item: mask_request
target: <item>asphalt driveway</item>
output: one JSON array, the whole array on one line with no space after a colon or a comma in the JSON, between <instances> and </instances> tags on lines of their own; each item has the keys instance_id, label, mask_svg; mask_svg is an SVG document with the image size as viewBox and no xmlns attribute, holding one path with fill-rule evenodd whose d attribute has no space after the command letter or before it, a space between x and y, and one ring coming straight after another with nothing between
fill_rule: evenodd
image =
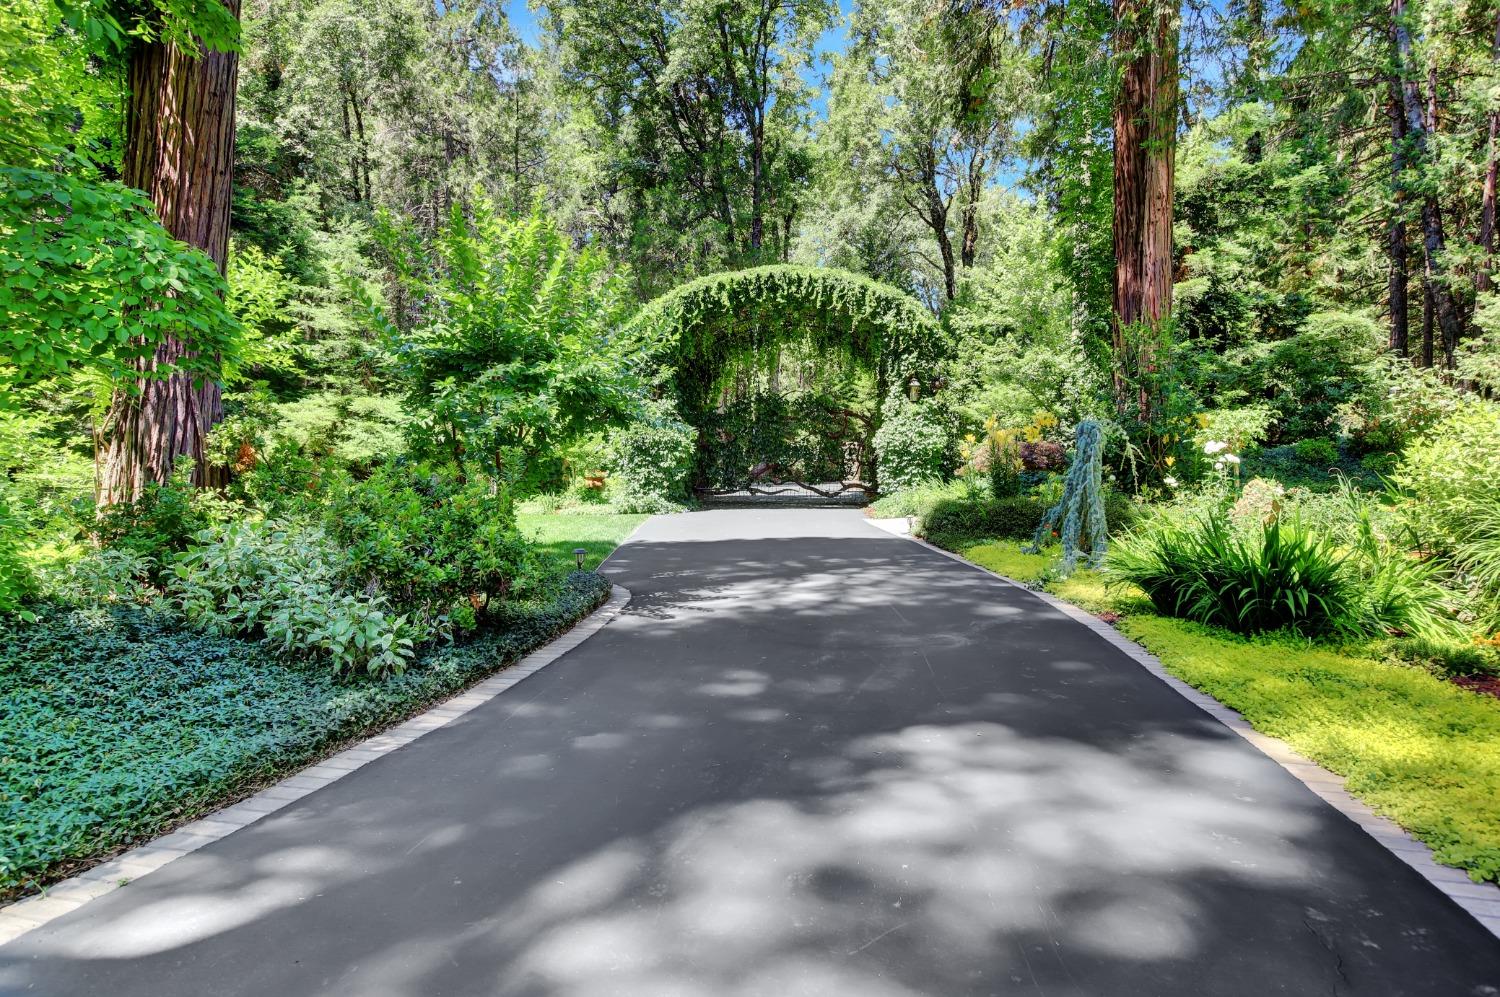
<instances>
[{"instance_id":1,"label":"asphalt driveway","mask_svg":"<svg viewBox=\"0 0 1500 997\"><path fill-rule=\"evenodd\" d=\"M1049 997L1263 997L1267 995L1500 995L1500 943L1415 873L1281 769L1088 630L1027 593L877 530L848 510L724 511L652 519L605 567L635 597L622 616L576 650L465 717L226 837L0 948L0 992L82 997L275 995L586 997L1045 995Z\"/></svg>"}]
</instances>

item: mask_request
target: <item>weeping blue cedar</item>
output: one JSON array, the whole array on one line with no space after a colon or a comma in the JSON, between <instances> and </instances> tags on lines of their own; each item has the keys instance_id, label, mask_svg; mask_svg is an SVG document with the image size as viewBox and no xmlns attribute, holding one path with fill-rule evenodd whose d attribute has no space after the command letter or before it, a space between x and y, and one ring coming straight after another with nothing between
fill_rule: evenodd
<instances>
[{"instance_id":1,"label":"weeping blue cedar","mask_svg":"<svg viewBox=\"0 0 1500 997\"><path fill-rule=\"evenodd\" d=\"M1098 567L1107 552L1108 538L1102 479L1103 430L1098 422L1090 419L1080 422L1076 431L1076 451L1065 481L1063 493L1057 504L1046 512L1026 552L1038 553L1054 531L1059 532L1063 548L1061 570L1065 574L1074 570L1086 539L1088 547L1088 563Z\"/></svg>"}]
</instances>

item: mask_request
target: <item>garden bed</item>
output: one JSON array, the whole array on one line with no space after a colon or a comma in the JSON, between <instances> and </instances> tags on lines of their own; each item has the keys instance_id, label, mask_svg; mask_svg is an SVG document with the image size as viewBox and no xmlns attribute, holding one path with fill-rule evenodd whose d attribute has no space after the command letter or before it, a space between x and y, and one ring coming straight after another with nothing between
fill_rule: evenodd
<instances>
[{"instance_id":1,"label":"garden bed","mask_svg":"<svg viewBox=\"0 0 1500 997\"><path fill-rule=\"evenodd\" d=\"M0 843L0 899L10 899L196 818L461 690L561 634L605 601L611 586L600 574L575 571L548 604L508 606L495 626L460 644L435 646L398 677L339 680L329 668L281 659L255 642L185 631L136 609L49 610L35 623L0 623L0 697L8 706L0 721L0 805L5 831Z\"/></svg>"},{"instance_id":2,"label":"garden bed","mask_svg":"<svg viewBox=\"0 0 1500 997\"><path fill-rule=\"evenodd\" d=\"M1039 588L1101 616L1157 656L1169 672L1242 714L1257 730L1282 739L1314 762L1345 777L1348 791L1428 844L1439 862L1466 870L1476 881L1500 881L1500 702L1423 670L1378 659L1370 648L1342 648L1281 636L1241 637L1229 632L1155 614L1142 594L1108 587L1099 575L1083 570L1064 580L1047 580L1051 557L1024 554L1014 542L967 543L954 548L968 559L999 574Z\"/></svg>"}]
</instances>

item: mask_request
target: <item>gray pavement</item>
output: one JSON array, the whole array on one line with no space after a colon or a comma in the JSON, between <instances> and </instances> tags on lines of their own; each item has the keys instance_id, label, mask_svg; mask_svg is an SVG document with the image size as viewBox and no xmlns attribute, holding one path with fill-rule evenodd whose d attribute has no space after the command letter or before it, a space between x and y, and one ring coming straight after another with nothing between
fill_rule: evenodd
<instances>
[{"instance_id":1,"label":"gray pavement","mask_svg":"<svg viewBox=\"0 0 1500 997\"><path fill-rule=\"evenodd\" d=\"M1088 630L1029 594L873 528L848 510L727 510L653 519L605 567L635 597L624 615L565 657L475 711L272 815L0 948L0 992L111 997L241 995L596 997L1043 995L1050 997L1260 997L1268 995L1500 995L1500 943L1425 881L1284 771Z\"/></svg>"}]
</instances>

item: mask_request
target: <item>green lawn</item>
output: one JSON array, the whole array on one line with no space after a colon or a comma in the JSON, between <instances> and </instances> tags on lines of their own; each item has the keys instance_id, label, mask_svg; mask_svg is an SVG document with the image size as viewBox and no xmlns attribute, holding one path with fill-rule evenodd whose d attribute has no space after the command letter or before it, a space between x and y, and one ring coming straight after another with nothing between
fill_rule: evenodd
<instances>
[{"instance_id":1,"label":"green lawn","mask_svg":"<svg viewBox=\"0 0 1500 997\"><path fill-rule=\"evenodd\" d=\"M560 565L573 566L575 549L581 547L587 550L585 567L593 571L647 516L639 515L600 513L582 513L526 514L517 515L518 525L523 534L535 540L543 556L549 559L556 558Z\"/></svg>"},{"instance_id":2,"label":"green lawn","mask_svg":"<svg viewBox=\"0 0 1500 997\"><path fill-rule=\"evenodd\" d=\"M1142 594L1107 587L1099 574L1082 570L1066 580L1044 582L1046 591L1093 612L1119 614L1118 629L1156 654L1169 672L1243 714L1258 731L1283 739L1303 755L1346 778L1349 791L1430 845L1439 861L1468 871L1474 879L1500 881L1500 700L1461 689L1422 670L1379 660L1366 650L1336 648L1283 637L1249 638L1154 614ZM1022 554L1016 542L994 542L963 548L963 556L998 573L1033 584L1047 576L1048 556Z\"/></svg>"}]
</instances>

